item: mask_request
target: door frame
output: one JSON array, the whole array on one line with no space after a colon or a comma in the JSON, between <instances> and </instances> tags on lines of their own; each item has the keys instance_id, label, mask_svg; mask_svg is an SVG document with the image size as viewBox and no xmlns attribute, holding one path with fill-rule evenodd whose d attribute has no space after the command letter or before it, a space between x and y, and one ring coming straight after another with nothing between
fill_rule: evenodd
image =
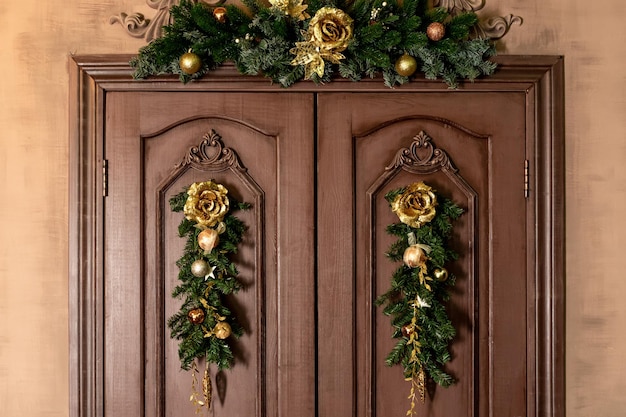
<instances>
[{"instance_id":1,"label":"door frame","mask_svg":"<svg viewBox=\"0 0 626 417\"><path fill-rule=\"evenodd\" d=\"M444 83L417 77L408 84L392 89L386 88L380 78L353 82L342 78L320 87L308 82L300 82L287 89L272 84L264 77L239 75L234 65L225 65L198 81L183 85L176 76L159 76L144 80L134 80L129 62L133 55L73 55L69 59L70 80L69 197L69 391L70 417L99 417L103 415L102 369L103 275L102 253L103 235L103 177L107 175L103 163L104 113L107 92L125 91L320 92L342 91L351 92L451 92ZM517 91L526 93L528 112L533 121L527 132L530 149L529 186L533 204L534 232L535 261L533 267L536 273L535 290L536 333L535 360L535 392L528 395L535 400L529 407L536 417L565 417L565 270L564 59L560 56L505 56L494 58L499 65L495 75L460 85L460 91Z\"/></svg>"}]
</instances>

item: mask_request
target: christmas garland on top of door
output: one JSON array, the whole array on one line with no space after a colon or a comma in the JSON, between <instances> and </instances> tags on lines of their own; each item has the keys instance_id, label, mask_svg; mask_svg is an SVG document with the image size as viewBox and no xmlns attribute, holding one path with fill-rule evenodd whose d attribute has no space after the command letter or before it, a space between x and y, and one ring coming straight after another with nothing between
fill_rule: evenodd
<instances>
[{"instance_id":1,"label":"christmas garland on top of door","mask_svg":"<svg viewBox=\"0 0 626 417\"><path fill-rule=\"evenodd\" d=\"M393 261L403 261L403 265L394 272L390 289L376 300L377 305L386 304L383 313L392 317L393 337L399 340L386 359L387 366L402 365L405 379L411 381L410 406L407 415L414 416L418 395L424 403L426 378L430 378L439 385L447 387L454 382L452 376L444 371L443 367L451 358L447 347L457 332L447 315L444 304L450 298L448 287L455 285L455 276L446 270L447 262L457 259L458 255L447 245L453 230L452 222L463 214L463 210L450 200L437 194L435 190L421 181L402 188L390 191L385 197L401 222L387 226L387 232L399 238L392 244L386 255Z\"/></svg>"},{"instance_id":2,"label":"christmas garland on top of door","mask_svg":"<svg viewBox=\"0 0 626 417\"><path fill-rule=\"evenodd\" d=\"M178 350L182 370L192 369L192 393L190 399L199 411L202 406L210 407L212 389L208 365L213 362L220 369L230 368L235 360L228 338L232 335L239 338L244 332L232 311L224 304L224 296L237 292L241 288L237 268L228 257L236 253L246 228L245 224L230 212L239 209L247 209L251 206L246 203L238 203L228 196L227 188L211 180L191 184L188 188L170 199L170 206L173 212L184 212L185 217L177 228L179 236L187 239L182 257L177 262L179 283L172 292L172 296L183 300L180 310L168 320L172 338L180 340ZM202 384L202 399L197 391L197 359L205 358L206 364Z\"/></svg>"},{"instance_id":3,"label":"christmas garland on top of door","mask_svg":"<svg viewBox=\"0 0 626 417\"><path fill-rule=\"evenodd\" d=\"M494 72L496 64L488 59L495 54L494 39L469 36L479 21L473 10L452 15L446 7L432 8L427 0L270 0L268 5L261 0L242 0L246 8L230 5L214 7L197 0L181 0L179 5L171 6L172 23L164 26L164 34L139 50L138 56L131 60L135 78L164 74L177 74L184 83L201 77L225 62L232 61L240 73L250 75L264 75L285 88L301 80L311 80L317 83L328 83L336 75L354 81L382 74L385 85L390 87L408 82L410 77L419 69L427 79L441 79L451 87L456 87L461 79L471 80Z\"/></svg>"}]
</instances>

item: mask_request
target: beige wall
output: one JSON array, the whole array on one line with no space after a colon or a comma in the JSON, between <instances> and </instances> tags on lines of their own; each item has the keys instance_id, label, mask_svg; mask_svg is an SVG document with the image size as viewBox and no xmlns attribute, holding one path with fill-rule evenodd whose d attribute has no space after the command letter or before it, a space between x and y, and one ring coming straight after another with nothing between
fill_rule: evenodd
<instances>
[{"instance_id":1,"label":"beige wall","mask_svg":"<svg viewBox=\"0 0 626 417\"><path fill-rule=\"evenodd\" d=\"M68 415L67 253L68 85L67 57L71 53L97 53L134 52L143 43L124 34L120 27L108 25L108 17L121 11L143 11L148 17L154 14L142 0L0 0L0 60L3 74L0 83L0 364L0 417L63 417ZM524 26L517 27L506 37L505 52L517 54L563 54L566 60L566 89L567 273L567 417L620 417L626 415L626 302L626 284L621 244L626 246L626 222L623 217L626 204L626 53L623 19L626 14L626 3L622 0L487 0L489 10L502 14L514 13L525 18Z\"/></svg>"}]
</instances>

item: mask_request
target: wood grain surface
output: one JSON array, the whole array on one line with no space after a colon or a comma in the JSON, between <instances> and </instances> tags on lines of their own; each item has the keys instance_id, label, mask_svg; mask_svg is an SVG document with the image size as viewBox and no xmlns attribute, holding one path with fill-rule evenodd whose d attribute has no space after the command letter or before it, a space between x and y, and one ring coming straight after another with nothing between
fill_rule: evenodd
<instances>
[{"instance_id":1,"label":"wood grain surface","mask_svg":"<svg viewBox=\"0 0 626 417\"><path fill-rule=\"evenodd\" d=\"M69 396L68 299L68 110L77 98L69 96L68 54L77 53L134 53L144 42L125 35L120 27L108 24L109 17L122 11L152 13L143 0L3 0L0 4L0 53L4 72L0 86L0 332L0 415L4 417L67 417ZM626 364L626 335L623 330L626 319L626 286L622 250L626 243L626 222L622 211L626 203L626 127L625 26L621 23L626 12L626 2L619 0L586 1L582 0L488 0L485 12L522 15L524 26L514 27L505 39L501 52L515 54L561 54L565 56L566 113L567 321L566 331L567 417L622 417L626 408Z\"/></svg>"}]
</instances>

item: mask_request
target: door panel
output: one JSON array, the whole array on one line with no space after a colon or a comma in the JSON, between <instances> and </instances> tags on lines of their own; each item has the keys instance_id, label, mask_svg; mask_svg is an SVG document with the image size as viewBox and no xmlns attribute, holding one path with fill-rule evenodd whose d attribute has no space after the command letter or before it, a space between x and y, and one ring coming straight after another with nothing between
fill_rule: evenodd
<instances>
[{"instance_id":1,"label":"door panel","mask_svg":"<svg viewBox=\"0 0 626 417\"><path fill-rule=\"evenodd\" d=\"M173 300L169 294L177 283L176 261L182 254L184 242L176 233L183 214L170 212L168 200L193 182L212 179L225 185L237 200L252 203L251 210L236 212L248 227L235 261L244 288L228 301L245 330L244 336L233 342L236 363L233 369L218 373L216 367L211 368L214 392L212 416L262 416L313 415L315 407L314 388L314 327L309 324L314 312L314 260L311 256L314 241L313 138L312 96L308 94L286 94L279 96L264 94L173 93L139 93L118 92L107 95L107 121L104 149L108 164L108 196L105 201L105 313L104 416L195 416L193 405L188 401L191 390L191 373L180 370L176 341L169 338L166 320L179 309L180 300Z\"/></svg>"},{"instance_id":2,"label":"door panel","mask_svg":"<svg viewBox=\"0 0 626 417\"><path fill-rule=\"evenodd\" d=\"M447 310L458 332L450 347L452 359L446 368L458 382L447 390L430 384L426 403L418 405L417 414L434 417L463 416L527 416L526 394L533 364L526 359L533 341L527 340L528 302L526 292L528 281L526 239L526 201L524 197L524 167L527 123L525 95L519 94L462 93L373 95L369 94L321 94L318 101L319 216L332 219L332 225L319 225L319 333L328 341L319 348L320 416L371 416L404 415L408 407L409 383L404 381L400 367L388 368L383 361L394 344L390 322L373 303L374 299L388 289L392 272L398 267L384 256L394 238L384 232L387 225L398 221L383 196L389 191L419 181L425 182L467 210L456 224L453 245L461 257L449 268L458 276ZM322 243L332 239L342 241L345 249L337 253ZM352 369L338 376L333 370L339 367Z\"/></svg>"}]
</instances>

